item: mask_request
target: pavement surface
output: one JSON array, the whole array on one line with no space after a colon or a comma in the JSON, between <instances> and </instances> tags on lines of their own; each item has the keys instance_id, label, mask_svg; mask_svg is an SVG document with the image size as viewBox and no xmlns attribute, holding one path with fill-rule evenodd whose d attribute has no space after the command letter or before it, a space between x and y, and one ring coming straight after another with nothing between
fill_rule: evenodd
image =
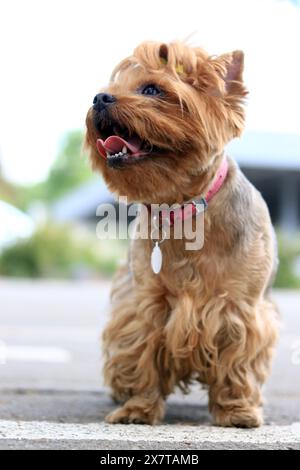
<instances>
[{"instance_id":1,"label":"pavement surface","mask_svg":"<svg viewBox=\"0 0 300 470\"><path fill-rule=\"evenodd\" d=\"M168 401L166 418L163 424L155 427L136 425L109 425L104 423L104 416L115 407L103 385L101 375L100 333L107 319L109 283L101 282L45 282L15 281L0 279L0 449L207 449L300 449L300 292L275 292L282 316L282 330L272 375L265 389L266 402L265 411L266 423L261 429L225 429L212 426L207 407L207 393L195 386L189 396L183 396L179 393L172 395Z\"/></svg>"}]
</instances>

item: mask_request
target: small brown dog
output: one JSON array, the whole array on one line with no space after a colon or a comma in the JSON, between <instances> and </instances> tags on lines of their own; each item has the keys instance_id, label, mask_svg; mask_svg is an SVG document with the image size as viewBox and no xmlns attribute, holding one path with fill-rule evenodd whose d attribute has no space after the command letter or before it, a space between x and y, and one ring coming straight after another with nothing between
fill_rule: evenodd
<instances>
[{"instance_id":1,"label":"small brown dog","mask_svg":"<svg viewBox=\"0 0 300 470\"><path fill-rule=\"evenodd\" d=\"M103 335L106 358L105 377L115 398L124 404L106 418L108 423L157 423L163 418L165 398L178 386L185 392L194 380L208 387L210 409L217 425L252 427L262 424L261 387L269 373L274 346L277 338L277 311L269 297L269 290L276 268L275 241L268 211L261 196L242 174L234 161L224 155L224 147L231 139L240 135L244 126L243 102L247 93L242 81L243 53L238 51L212 58L202 49L189 47L182 43L164 44L146 41L114 69L108 88L96 96L87 116L87 142L94 168L101 171L110 189L119 195L126 195L131 202L182 204L211 192L208 206L204 214L205 223L204 244L200 250L186 251L183 240L171 238L161 245L164 261L159 275L152 272L150 262L153 240L137 239L130 246L130 262L118 273L112 295L112 317ZM220 181L216 187L216 174Z\"/></svg>"}]
</instances>

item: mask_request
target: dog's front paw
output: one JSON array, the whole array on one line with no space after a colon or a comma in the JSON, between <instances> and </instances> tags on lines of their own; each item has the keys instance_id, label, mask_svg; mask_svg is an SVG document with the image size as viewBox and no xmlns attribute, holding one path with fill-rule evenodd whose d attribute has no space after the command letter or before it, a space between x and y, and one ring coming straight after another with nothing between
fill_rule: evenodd
<instances>
[{"instance_id":1,"label":"dog's front paw","mask_svg":"<svg viewBox=\"0 0 300 470\"><path fill-rule=\"evenodd\" d=\"M151 424L147 418L139 411L141 410L129 410L124 407L120 407L108 415L105 419L106 422L112 424Z\"/></svg>"},{"instance_id":2,"label":"dog's front paw","mask_svg":"<svg viewBox=\"0 0 300 470\"><path fill-rule=\"evenodd\" d=\"M139 409L129 409L124 406L117 409L108 415L105 419L106 422L112 424L155 424L155 417L148 414L144 413Z\"/></svg>"},{"instance_id":3,"label":"dog's front paw","mask_svg":"<svg viewBox=\"0 0 300 470\"><path fill-rule=\"evenodd\" d=\"M134 397L129 400L121 407L118 408L108 415L105 420L107 423L114 424L149 424L151 425L156 424L162 420L164 415L164 400L160 398L151 403L147 399L138 397Z\"/></svg>"},{"instance_id":4,"label":"dog's front paw","mask_svg":"<svg viewBox=\"0 0 300 470\"><path fill-rule=\"evenodd\" d=\"M235 427L250 428L262 426L263 422L262 412L260 408L253 407L245 408L223 409L219 407L214 410L214 424L221 426L229 427L231 426Z\"/></svg>"}]
</instances>

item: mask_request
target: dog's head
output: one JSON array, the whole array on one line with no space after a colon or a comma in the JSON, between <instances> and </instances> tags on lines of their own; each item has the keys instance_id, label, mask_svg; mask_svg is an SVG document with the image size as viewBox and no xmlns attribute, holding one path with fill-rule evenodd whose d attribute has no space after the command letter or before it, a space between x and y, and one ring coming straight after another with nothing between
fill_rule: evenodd
<instances>
[{"instance_id":1,"label":"dog's head","mask_svg":"<svg viewBox=\"0 0 300 470\"><path fill-rule=\"evenodd\" d=\"M180 202L180 195L187 194L192 180L205 172L212 164L216 155L220 154L227 142L241 133L244 123L243 99L247 93L242 82L243 60L243 52L237 51L217 57L211 57L202 49L189 47L181 43L166 44L147 42L140 45L131 56L122 61L113 72L110 82L107 88L95 96L92 107L88 111L86 122L87 126L86 143L90 150L93 167L101 171L110 189L120 195L126 195L130 201L157 202Z\"/></svg>"}]
</instances>

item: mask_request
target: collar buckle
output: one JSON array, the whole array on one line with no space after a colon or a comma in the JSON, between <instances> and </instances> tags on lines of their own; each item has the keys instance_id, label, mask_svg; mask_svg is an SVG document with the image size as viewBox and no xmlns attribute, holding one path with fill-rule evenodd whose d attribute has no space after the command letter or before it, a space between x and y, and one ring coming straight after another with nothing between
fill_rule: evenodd
<instances>
[{"instance_id":1,"label":"collar buckle","mask_svg":"<svg viewBox=\"0 0 300 470\"><path fill-rule=\"evenodd\" d=\"M206 197L201 197L201 198L193 200L191 202L194 206L196 210L196 215L197 215L202 212L206 211L206 210L208 207L208 203L205 198ZM199 207L200 206L202 207Z\"/></svg>"}]
</instances>

